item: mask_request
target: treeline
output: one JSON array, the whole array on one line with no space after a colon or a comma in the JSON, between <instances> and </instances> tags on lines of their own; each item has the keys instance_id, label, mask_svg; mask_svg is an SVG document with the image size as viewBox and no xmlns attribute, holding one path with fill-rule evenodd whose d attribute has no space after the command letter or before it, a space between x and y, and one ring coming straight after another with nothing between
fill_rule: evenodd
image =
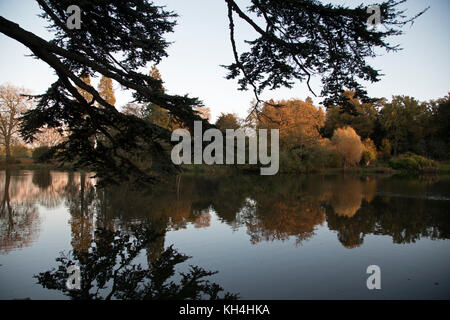
<instances>
[{"instance_id":1,"label":"treeline","mask_svg":"<svg viewBox=\"0 0 450 320\"><path fill-rule=\"evenodd\" d=\"M308 98L304 101L296 99L267 102L258 114L249 114L245 122L234 114L221 114L215 124L222 130L243 127L274 129L280 129L280 172L306 172L319 171L326 168L345 168L355 166L374 166L377 162L394 168L416 171L437 170L436 160L448 160L450 155L449 132L450 106L449 102L450 94L442 98L425 102L421 102L409 96L393 96L391 102L384 98L372 103L364 103L357 99L351 91L346 91L343 96L343 104L330 107L326 111L313 105L312 99Z\"/></svg>"},{"instance_id":2,"label":"treeline","mask_svg":"<svg viewBox=\"0 0 450 320\"><path fill-rule=\"evenodd\" d=\"M383 98L371 103L365 103L354 97L353 91L345 91L339 105L330 106L326 111L322 108L314 106L312 99L308 98L304 101L297 99L274 101L268 101L257 114L252 107L245 120L232 113L222 113L214 124L221 130L242 128L265 129L280 129L280 172L285 173L317 172L328 168L369 167L378 166L410 171L437 171L437 161L444 161L450 159L449 128L450 93L439 99L422 102L408 96L393 96L391 100ZM16 162L15 158L32 158L36 161L44 159L48 151L66 140L70 132L63 126L56 128L43 128L35 134L33 144L25 144L20 137L21 118L24 113L36 107L34 101L23 95L27 90L9 85L1 85L0 90L0 140L1 144L0 153L8 162ZM123 113L137 117L171 131L186 126L168 111L152 103L144 104L131 102L120 108ZM112 79L102 76L98 85L100 96L114 106L116 102ZM198 106L195 111L203 119L211 119L209 108ZM148 73L153 79L162 80L158 69L154 65ZM143 159L147 159L152 169L159 164L152 160L152 155L147 153ZM92 99L91 94L78 87L79 92L88 100ZM80 77L87 84L91 83L90 75ZM94 145L104 141L98 137L89 142ZM165 88L161 86L160 90L164 92Z\"/></svg>"}]
</instances>

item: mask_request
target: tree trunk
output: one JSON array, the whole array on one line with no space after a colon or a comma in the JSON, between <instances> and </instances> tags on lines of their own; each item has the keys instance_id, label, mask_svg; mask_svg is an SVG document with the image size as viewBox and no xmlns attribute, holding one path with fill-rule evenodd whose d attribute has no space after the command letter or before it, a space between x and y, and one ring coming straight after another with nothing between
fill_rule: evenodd
<instances>
[{"instance_id":1,"label":"tree trunk","mask_svg":"<svg viewBox=\"0 0 450 320\"><path fill-rule=\"evenodd\" d=\"M5 139L5 151L6 163L10 163L11 158L10 143L9 139Z\"/></svg>"}]
</instances>

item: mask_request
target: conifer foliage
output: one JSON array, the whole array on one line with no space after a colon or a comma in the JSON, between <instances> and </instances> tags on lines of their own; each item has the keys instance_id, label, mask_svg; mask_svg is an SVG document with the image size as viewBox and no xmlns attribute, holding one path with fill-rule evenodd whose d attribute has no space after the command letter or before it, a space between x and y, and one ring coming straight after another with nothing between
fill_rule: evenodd
<instances>
[{"instance_id":1,"label":"conifer foliage","mask_svg":"<svg viewBox=\"0 0 450 320\"><path fill-rule=\"evenodd\" d=\"M311 92L316 95L310 84L311 77L317 76L323 82L321 95L325 98L324 105L339 104L346 100L342 94L346 89L354 91L356 97L366 101L370 100L361 81L375 82L380 80L381 73L368 64L368 59L376 56L375 50L398 51L399 47L390 43L392 37L402 34L402 26L412 22L427 10L427 8L410 18L405 16L405 11L398 7L407 0L386 0L375 5L380 9L381 25L377 28L368 27L367 22L371 15L367 9L372 5L367 1L356 7L352 8L345 5L335 5L316 0L251 0L247 10L241 8L235 0L224 0L227 2L230 34L235 62L225 67L229 70L228 79L238 78L240 89L252 88L259 106L259 94L265 89L275 89L281 87L291 87L297 81L304 81ZM235 34L236 20L241 20L256 32L257 37L251 40L245 39L250 49L239 55Z\"/></svg>"},{"instance_id":2,"label":"conifer foliage","mask_svg":"<svg viewBox=\"0 0 450 320\"><path fill-rule=\"evenodd\" d=\"M71 162L78 166L88 166L107 182L117 182L132 179L141 182L152 182L162 174L176 171L167 153L167 144L170 140L170 131L153 123L119 112L114 105L111 82L115 81L124 88L132 90L136 101L143 103L152 103L170 111L171 115L192 126L194 120L200 119L192 108L201 104L200 100L183 95L168 95L162 89L162 80L135 71L149 63L156 64L165 56L168 43L164 38L165 34L174 30L176 14L145 0L78 1L77 5L81 8L81 29L67 29L66 22L68 15L65 10L73 4L73 0L37 0L43 12L42 17L48 20L55 35L50 42L22 28L15 23L0 16L0 32L22 43L32 51L33 55L49 64L56 72L58 79L45 93L37 97L39 101L36 108L24 114L21 132L27 142L32 142L41 127L54 128L67 127L70 134L64 142L52 148L52 152L61 160ZM98 91L90 85L90 76L103 75ZM147 158L158 165L157 171L140 164Z\"/></svg>"},{"instance_id":3,"label":"conifer foliage","mask_svg":"<svg viewBox=\"0 0 450 320\"><path fill-rule=\"evenodd\" d=\"M81 29L69 29L66 23L70 15L66 10L74 0L36 0L42 10L42 17L48 21L54 36L49 42L6 18L0 16L0 32L26 46L35 57L45 62L55 71L58 78L39 99L38 106L24 115L21 133L26 142L33 142L40 128L67 128L68 138L50 150L61 160L73 162L76 166L89 167L106 181L116 182L135 178L139 181L151 181L165 173L175 172L176 168L171 162L167 150L170 145L170 130L156 121L147 121L132 114L125 114L116 109L112 86L113 81L125 89L132 90L135 102L158 107L170 113L170 120L192 129L194 120L203 120L205 129L209 124L196 110L203 105L198 99L183 95L169 94L163 90L161 78L137 71L151 64L158 64L167 54L166 50L169 44L164 37L174 30L176 14L147 0L85 0L75 2L81 8ZM230 36L235 62L228 66L230 73L228 78L238 78L242 89L252 86L258 105L260 92L266 88L290 87L296 79L308 83L312 76L321 76L323 84L322 94L327 105L340 98L344 89L354 90L357 97L367 98L360 81L379 81L380 72L367 64L366 59L374 56L377 48L393 51L399 49L386 40L401 33L401 27L421 14L409 19L396 7L407 0L386 0L380 4L383 29L368 30L366 23L369 16L366 5L351 8L340 5L324 4L317 0L251 0L249 7L243 10L234 0L226 0L228 12ZM250 51L238 55L233 22L238 16L255 30L258 38L248 42ZM102 75L102 80L98 91L90 85L90 78ZM141 164L150 158L157 167Z\"/></svg>"}]
</instances>

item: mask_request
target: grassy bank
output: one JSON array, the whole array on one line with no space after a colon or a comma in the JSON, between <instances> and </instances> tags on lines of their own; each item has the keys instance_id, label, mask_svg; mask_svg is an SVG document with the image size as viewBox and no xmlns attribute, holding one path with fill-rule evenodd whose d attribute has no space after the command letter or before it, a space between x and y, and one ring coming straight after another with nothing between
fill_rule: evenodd
<instances>
[{"instance_id":1,"label":"grassy bank","mask_svg":"<svg viewBox=\"0 0 450 320\"><path fill-rule=\"evenodd\" d=\"M417 176L429 174L450 175L450 163L446 162L435 162L436 168L433 170L419 170L415 171L399 168L394 169L388 164L390 162L380 161L370 166L358 166L343 168L323 168L306 171L295 171L291 172L285 168L280 167L279 174L299 175L316 174L329 175L347 173L363 175L374 175L378 174L387 175L401 174L406 175ZM255 165L239 165L235 166L231 165L208 165L203 164L199 165L182 165L185 174L224 174L239 173L260 174L260 168Z\"/></svg>"},{"instance_id":2,"label":"grassy bank","mask_svg":"<svg viewBox=\"0 0 450 320\"><path fill-rule=\"evenodd\" d=\"M450 162L442 162L438 164L439 168L439 173L441 174L450 175Z\"/></svg>"},{"instance_id":3,"label":"grassy bank","mask_svg":"<svg viewBox=\"0 0 450 320\"><path fill-rule=\"evenodd\" d=\"M389 166L389 162L380 161L371 166L365 167L359 166L343 168L324 168L312 170L305 172L290 172L280 167L280 173L294 175L317 174L322 174L327 175L347 173L365 175L384 174L382 175L401 174L415 175L430 174L450 175L450 162L436 162L437 168L434 172L412 172L407 170L395 169ZM205 165L207 164L195 165L182 165L183 174L206 174L210 175L233 174L260 174L260 168L255 165ZM19 160L14 163L7 164L9 169L18 170L39 170L43 169L50 170L75 170L71 164L63 164L55 162L40 163L29 159ZM0 170L5 170L7 166L5 162L1 160L0 165Z\"/></svg>"},{"instance_id":4,"label":"grassy bank","mask_svg":"<svg viewBox=\"0 0 450 320\"><path fill-rule=\"evenodd\" d=\"M35 162L29 159L23 160L18 160L13 163L8 163L8 164L4 161L0 161L0 170L5 170L6 168L14 170L38 170L42 169L51 170L73 170L73 166L70 164L64 164L53 162L49 162L45 163Z\"/></svg>"}]
</instances>

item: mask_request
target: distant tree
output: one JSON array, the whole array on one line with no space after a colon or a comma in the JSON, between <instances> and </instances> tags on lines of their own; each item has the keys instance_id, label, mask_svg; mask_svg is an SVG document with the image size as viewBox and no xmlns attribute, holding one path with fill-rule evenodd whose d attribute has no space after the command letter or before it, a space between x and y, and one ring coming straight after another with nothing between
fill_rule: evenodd
<instances>
[{"instance_id":1,"label":"distant tree","mask_svg":"<svg viewBox=\"0 0 450 320\"><path fill-rule=\"evenodd\" d=\"M177 128L181 126L176 124L176 118L171 117L170 112L166 109L161 107L156 104L151 102L147 104L133 102L125 104L122 109L123 113L137 116L137 117L148 121L151 123L167 129L173 129ZM156 65L153 65L150 70L149 75L151 77L162 82L162 77L160 72ZM164 94L165 90L162 84L157 90Z\"/></svg>"},{"instance_id":2,"label":"distant tree","mask_svg":"<svg viewBox=\"0 0 450 320\"><path fill-rule=\"evenodd\" d=\"M320 130L324 123L325 115L322 109L318 108L307 102L296 99L289 100L271 101L265 104L258 119L257 124L257 128L280 129L280 149L284 151L295 149L301 149L314 145L321 138L320 134Z\"/></svg>"},{"instance_id":3,"label":"distant tree","mask_svg":"<svg viewBox=\"0 0 450 320\"><path fill-rule=\"evenodd\" d=\"M62 128L58 130L54 128L42 128L38 134L36 135L35 142L32 144L36 147L41 146L54 147L66 140L65 139L65 133Z\"/></svg>"},{"instance_id":4,"label":"distant tree","mask_svg":"<svg viewBox=\"0 0 450 320\"><path fill-rule=\"evenodd\" d=\"M376 161L377 157L377 151L376 147L374 143L370 138L366 138L363 142L363 149L361 162L362 160L363 164L367 166L372 162Z\"/></svg>"},{"instance_id":5,"label":"distant tree","mask_svg":"<svg viewBox=\"0 0 450 320\"><path fill-rule=\"evenodd\" d=\"M108 78L109 77L102 76L98 86L98 90L100 97L101 97L108 103L114 106L116 101L114 93L113 84L112 79Z\"/></svg>"},{"instance_id":6,"label":"distant tree","mask_svg":"<svg viewBox=\"0 0 450 320\"><path fill-rule=\"evenodd\" d=\"M407 96L394 96L391 102L385 103L380 113L380 122L386 134L386 138L390 141L394 155L402 152L411 151L421 153L423 154L423 150L418 150L418 142L425 137L427 123L428 113L426 105L411 97Z\"/></svg>"},{"instance_id":7,"label":"distant tree","mask_svg":"<svg viewBox=\"0 0 450 320\"><path fill-rule=\"evenodd\" d=\"M49 147L44 145L45 146L40 146L34 149L32 153L32 159L36 162L43 162L49 159L46 158L50 150L50 148Z\"/></svg>"},{"instance_id":8,"label":"distant tree","mask_svg":"<svg viewBox=\"0 0 450 320\"><path fill-rule=\"evenodd\" d=\"M6 162L10 161L11 155L11 147L14 141L17 140L20 123L20 119L21 115L32 107L32 101L21 94L29 94L26 89L13 86L8 84L8 85L0 85L0 142L5 148Z\"/></svg>"},{"instance_id":9,"label":"distant tree","mask_svg":"<svg viewBox=\"0 0 450 320\"><path fill-rule=\"evenodd\" d=\"M236 130L236 129L240 128L240 126L239 119L237 115L233 113L221 113L217 120L215 124L218 129L222 131L224 131L227 129L232 129Z\"/></svg>"},{"instance_id":10,"label":"distant tree","mask_svg":"<svg viewBox=\"0 0 450 320\"><path fill-rule=\"evenodd\" d=\"M450 92L448 95L442 98L431 101L427 103L427 109L429 113L428 123L426 126L426 149L429 156L438 159L448 159L450 156Z\"/></svg>"},{"instance_id":11,"label":"distant tree","mask_svg":"<svg viewBox=\"0 0 450 320\"><path fill-rule=\"evenodd\" d=\"M165 128L171 128L171 117L169 111L159 106L154 103L148 103L146 113L146 117L150 122ZM162 81L162 77L158 68L154 64L151 68L149 75L154 79ZM162 84L158 90L163 93L165 92L165 88Z\"/></svg>"},{"instance_id":12,"label":"distant tree","mask_svg":"<svg viewBox=\"0 0 450 320\"><path fill-rule=\"evenodd\" d=\"M28 150L29 150L25 145L21 144L16 144L11 147L11 152L13 157L18 158L24 158L28 156Z\"/></svg>"},{"instance_id":13,"label":"distant tree","mask_svg":"<svg viewBox=\"0 0 450 320\"><path fill-rule=\"evenodd\" d=\"M202 119L209 120L211 119L211 112L209 107L196 106L198 107L195 108L198 113Z\"/></svg>"},{"instance_id":14,"label":"distant tree","mask_svg":"<svg viewBox=\"0 0 450 320\"><path fill-rule=\"evenodd\" d=\"M392 148L389 140L385 138L385 139L382 140L381 146L380 150L382 155L384 159L386 159L390 158L392 152Z\"/></svg>"},{"instance_id":15,"label":"distant tree","mask_svg":"<svg viewBox=\"0 0 450 320\"><path fill-rule=\"evenodd\" d=\"M323 130L324 137L331 137L335 129L347 126L351 126L362 139L373 137L372 136L374 132L377 120L377 111L372 103L362 103L359 99L355 98L355 92L347 91L343 94L347 99L345 104L336 106L329 108L327 112L325 124Z\"/></svg>"},{"instance_id":16,"label":"distant tree","mask_svg":"<svg viewBox=\"0 0 450 320\"><path fill-rule=\"evenodd\" d=\"M148 117L148 113L146 109L140 104L133 102L129 102L131 103L128 103L122 107L122 112L125 114L129 115L133 115L139 118L144 119L147 117Z\"/></svg>"},{"instance_id":17,"label":"distant tree","mask_svg":"<svg viewBox=\"0 0 450 320\"><path fill-rule=\"evenodd\" d=\"M360 138L356 133L354 129L350 127L336 129L334 133L332 138L332 142L336 149L336 151L344 157L345 166L352 166L360 162L363 150L363 145Z\"/></svg>"},{"instance_id":18,"label":"distant tree","mask_svg":"<svg viewBox=\"0 0 450 320\"><path fill-rule=\"evenodd\" d=\"M149 106L149 112L146 113L149 114L147 118L150 122L158 125L165 128L170 128L170 116L168 112L164 109L156 105L153 105Z\"/></svg>"},{"instance_id":19,"label":"distant tree","mask_svg":"<svg viewBox=\"0 0 450 320\"><path fill-rule=\"evenodd\" d=\"M313 99L312 98L308 96L305 100L306 103L313 105Z\"/></svg>"}]
</instances>

